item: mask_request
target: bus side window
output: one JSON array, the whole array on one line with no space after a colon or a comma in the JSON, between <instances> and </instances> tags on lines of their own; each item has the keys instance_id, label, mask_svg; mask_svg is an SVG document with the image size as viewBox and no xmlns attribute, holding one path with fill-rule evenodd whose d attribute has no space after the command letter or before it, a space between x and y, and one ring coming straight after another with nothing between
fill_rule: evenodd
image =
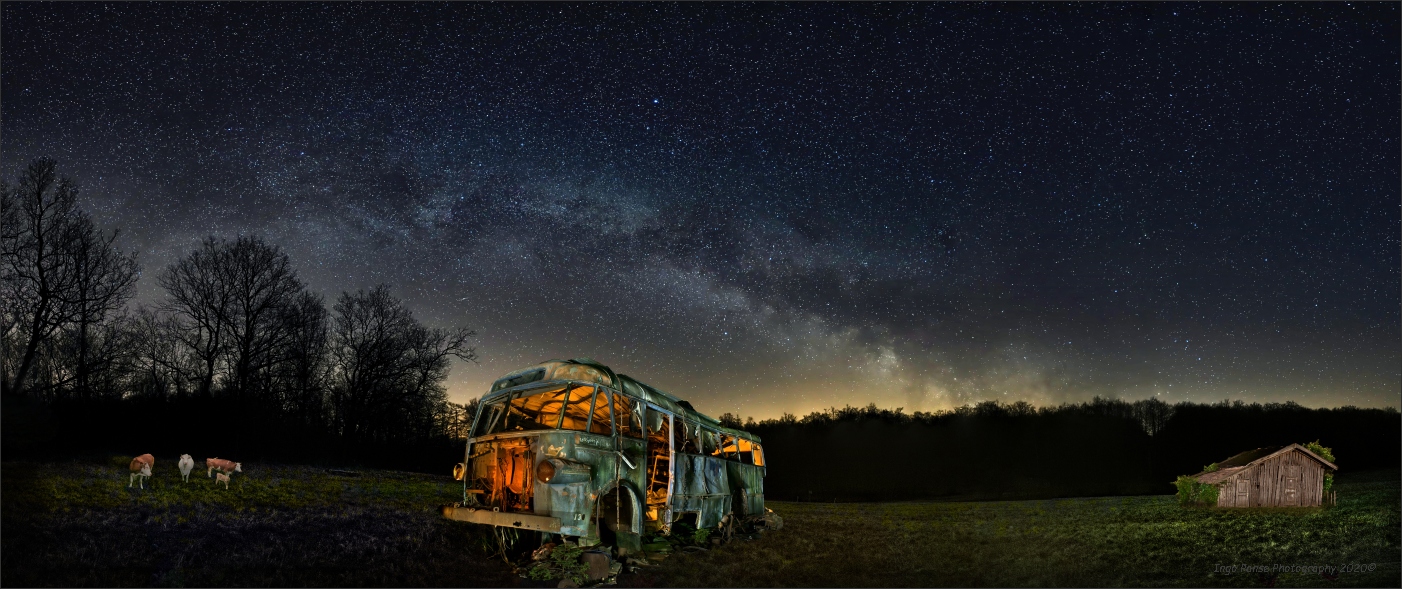
<instances>
[{"instance_id":1,"label":"bus side window","mask_svg":"<svg viewBox=\"0 0 1402 589\"><path fill-rule=\"evenodd\" d=\"M721 440L720 447L715 454L729 460L737 460L737 455L736 438L732 436L723 434L720 436Z\"/></svg>"},{"instance_id":2,"label":"bus side window","mask_svg":"<svg viewBox=\"0 0 1402 589\"><path fill-rule=\"evenodd\" d=\"M674 433L674 442L676 451L680 453L697 454L699 450L696 443L697 424L686 421L680 421Z\"/></svg>"},{"instance_id":3,"label":"bus side window","mask_svg":"<svg viewBox=\"0 0 1402 589\"><path fill-rule=\"evenodd\" d=\"M707 429L701 429L701 435L702 445L701 452L703 455L712 456L718 455L718 444L717 433Z\"/></svg>"},{"instance_id":4,"label":"bus side window","mask_svg":"<svg viewBox=\"0 0 1402 589\"><path fill-rule=\"evenodd\" d=\"M738 460L744 464L754 464L754 445L751 441L741 438L737 438Z\"/></svg>"},{"instance_id":5,"label":"bus side window","mask_svg":"<svg viewBox=\"0 0 1402 589\"><path fill-rule=\"evenodd\" d=\"M608 391L600 386L594 398L593 412L589 428L590 433L606 435L612 435L610 407L610 399Z\"/></svg>"},{"instance_id":6,"label":"bus side window","mask_svg":"<svg viewBox=\"0 0 1402 589\"><path fill-rule=\"evenodd\" d=\"M754 444L753 454L754 462L755 466L764 466L764 461L762 449L760 444Z\"/></svg>"},{"instance_id":7,"label":"bus side window","mask_svg":"<svg viewBox=\"0 0 1402 589\"><path fill-rule=\"evenodd\" d=\"M639 439L643 437L643 431L640 413L634 400L622 394L613 395L614 412L618 433L622 436Z\"/></svg>"}]
</instances>

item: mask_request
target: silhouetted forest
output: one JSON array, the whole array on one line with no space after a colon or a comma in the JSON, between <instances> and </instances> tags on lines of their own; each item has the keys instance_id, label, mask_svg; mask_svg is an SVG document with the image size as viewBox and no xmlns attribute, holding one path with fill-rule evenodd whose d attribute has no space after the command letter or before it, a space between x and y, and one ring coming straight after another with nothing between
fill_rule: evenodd
<instances>
[{"instance_id":1,"label":"silhouetted forest","mask_svg":"<svg viewBox=\"0 0 1402 589\"><path fill-rule=\"evenodd\" d=\"M56 162L41 158L24 169L15 184L0 184L0 328L4 458L52 458L94 453L218 456L241 461L265 459L370 464L403 468L437 468L463 433L467 409L447 401L443 384L453 358L475 360L469 329L428 328L384 285L339 295L328 311L324 298L306 288L285 252L256 236L240 235L231 240L210 237L167 267L152 273L164 296L150 305L130 306L141 271L136 255L116 249L117 232L104 232L77 204L77 186L58 174Z\"/></svg>"},{"instance_id":2,"label":"silhouetted forest","mask_svg":"<svg viewBox=\"0 0 1402 589\"><path fill-rule=\"evenodd\" d=\"M1335 408L1311 409L1293 403L1247 404L1240 402L1166 404L1154 399L1132 402L1097 398L1090 402L1038 408L1026 403L1001 404L991 401L946 412L909 414L874 407L833 409L808 415L740 424L737 416L726 414L721 421L760 434L767 459L766 497L777 500L850 501L901 500L943 497L1001 499L1172 493L1175 476L1200 472L1203 467L1245 450L1317 440L1334 451L1342 477L1350 471L1397 467L1402 457L1397 441L1402 435L1402 417L1396 409Z\"/></svg>"}]
</instances>

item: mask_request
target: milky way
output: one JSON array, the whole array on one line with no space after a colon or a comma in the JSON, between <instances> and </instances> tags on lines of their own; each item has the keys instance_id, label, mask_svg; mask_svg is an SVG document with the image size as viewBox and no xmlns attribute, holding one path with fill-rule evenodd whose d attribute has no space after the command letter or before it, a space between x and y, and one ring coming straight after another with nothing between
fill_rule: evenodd
<instances>
[{"instance_id":1,"label":"milky way","mask_svg":"<svg viewBox=\"0 0 1402 589\"><path fill-rule=\"evenodd\" d=\"M1397 4L819 4L114 4L5 2L0 43L0 168L8 180L31 158L50 155L83 189L83 205L139 254L144 272L136 305L162 297L153 276L207 235L259 234L288 251L302 278L325 296L387 282L429 324L477 328L482 364L457 366L448 385L456 401L476 397L500 374L550 358L587 356L688 399L704 412L768 416L866 402L926 411L990 399L1052 404L1103 395L1129 399L1293 401L1312 406L1399 406L1402 341L1399 324L1399 16Z\"/></svg>"}]
</instances>

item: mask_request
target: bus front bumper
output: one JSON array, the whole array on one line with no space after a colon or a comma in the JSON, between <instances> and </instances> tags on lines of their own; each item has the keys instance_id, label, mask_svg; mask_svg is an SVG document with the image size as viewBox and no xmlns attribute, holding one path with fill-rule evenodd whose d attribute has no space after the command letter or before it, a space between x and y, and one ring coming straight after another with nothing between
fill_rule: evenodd
<instances>
[{"instance_id":1,"label":"bus front bumper","mask_svg":"<svg viewBox=\"0 0 1402 589\"><path fill-rule=\"evenodd\" d=\"M494 511L487 509L462 507L447 505L442 508L443 516L452 520L504 527L508 527L554 533L577 534L574 529L564 530L560 519L554 517L530 514Z\"/></svg>"}]
</instances>

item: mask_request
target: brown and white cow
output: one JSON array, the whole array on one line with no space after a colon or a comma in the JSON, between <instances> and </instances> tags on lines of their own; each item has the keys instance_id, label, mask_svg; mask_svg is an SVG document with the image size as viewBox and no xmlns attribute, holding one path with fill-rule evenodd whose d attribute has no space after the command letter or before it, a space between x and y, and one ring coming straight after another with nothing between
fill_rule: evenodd
<instances>
[{"instance_id":1,"label":"brown and white cow","mask_svg":"<svg viewBox=\"0 0 1402 589\"><path fill-rule=\"evenodd\" d=\"M154 464L154 457L150 454L144 454L134 458L130 464L130 469L131 473L128 487L132 486L132 482L137 482L143 490L144 488L144 480L151 476L152 471Z\"/></svg>"},{"instance_id":2,"label":"brown and white cow","mask_svg":"<svg viewBox=\"0 0 1402 589\"><path fill-rule=\"evenodd\" d=\"M224 483L227 491L229 485L230 477L223 472L220 472L215 475L216 481L216 485L220 482Z\"/></svg>"},{"instance_id":3,"label":"brown and white cow","mask_svg":"<svg viewBox=\"0 0 1402 589\"><path fill-rule=\"evenodd\" d=\"M216 469L224 473L242 472L240 463L218 458L209 458L206 460L207 470L207 476L212 476Z\"/></svg>"}]
</instances>

